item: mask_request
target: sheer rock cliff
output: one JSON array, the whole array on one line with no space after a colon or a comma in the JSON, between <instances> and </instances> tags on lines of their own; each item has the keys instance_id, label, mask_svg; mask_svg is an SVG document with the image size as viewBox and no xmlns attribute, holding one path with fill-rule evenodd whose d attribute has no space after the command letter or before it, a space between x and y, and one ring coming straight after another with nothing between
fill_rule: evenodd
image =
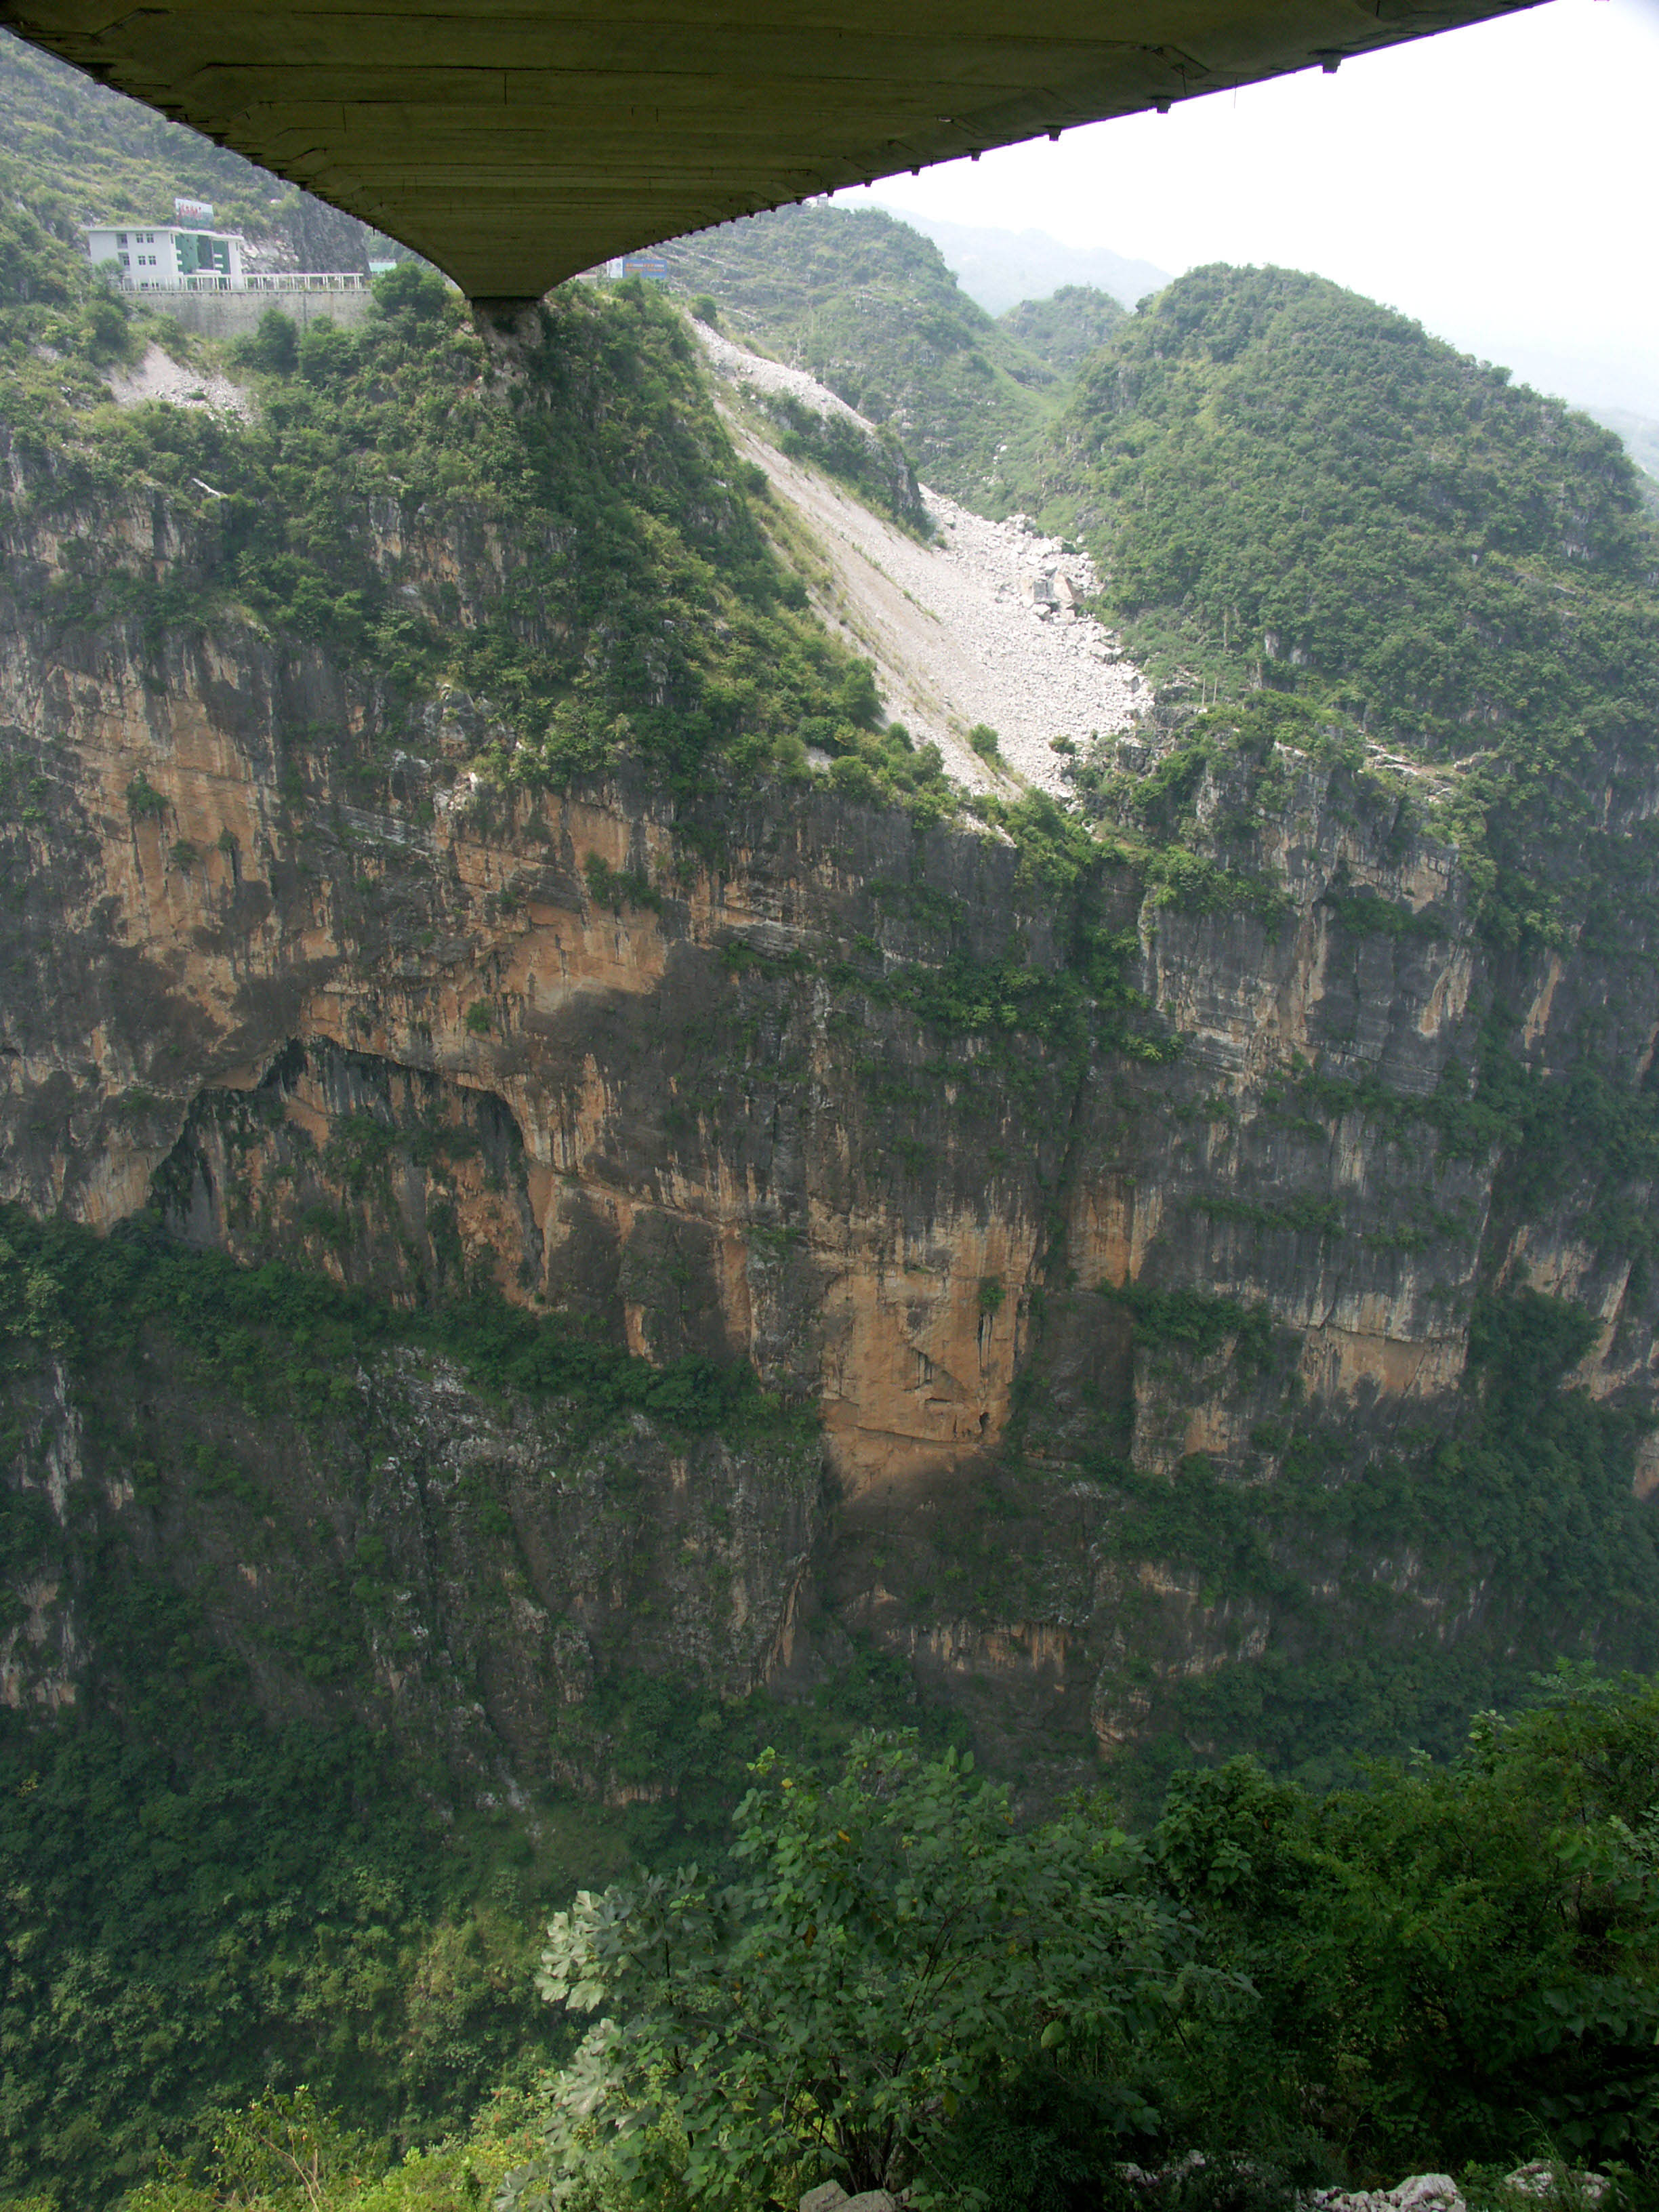
<instances>
[{"instance_id":1,"label":"sheer rock cliff","mask_svg":"<svg viewBox=\"0 0 1659 2212\"><path fill-rule=\"evenodd\" d=\"M1588 1305L1601 1329L1577 1376L1596 1395L1651 1410L1656 1297L1590 1218L1608 1193L1589 1162L1539 1194L1498 1146L1457 1121L1494 1003L1513 1010L1526 1068L1641 1083L1659 1036L1659 981L1622 940L1504 956L1480 941L1460 854L1421 830L1396 779L1287 759L1287 796L1253 854L1276 899L1206 911L1163 902L1127 861L1108 872L1086 927L1110 959L1079 967L1079 914L994 832L932 827L801 784L733 800L674 800L624 775L557 794L501 787L475 766L493 729L489 703L452 692L399 737L374 684L244 624L77 623L70 588L85 547L46 536L9 546L0 705L14 775L0 939L0 1195L106 1228L154 1203L178 1237L252 1260L281 1255L406 1299L489 1282L513 1301L580 1315L647 1358L751 1359L766 1387L822 1407L824 1467L639 1432L607 1459L477 1401L455 1376L366 1375L347 1446L258 1442L298 1535L239 1557L236 1513L190 1546L183 1497L124 1495L118 1465L83 1466L62 1382L42 1371L20 1480L97 1492L100 1520L214 1589L225 1638L261 1649L274 1699L313 1696L283 1637L284 1605L368 1527L354 1457L368 1433L398 1437L370 1516L410 1598L398 1644L353 1696L409 1711L416 1735L477 1773L581 1769L553 1721L611 1667L677 1668L724 1690L810 1680L860 1635L897 1653L996 1739L1042 1741L1061 1763L1133 1738L1163 1683L1248 1662L1265 1647L1272 1606L1114 1549L1110 1507L1079 1470L1102 1451L1167 1479L1197 1453L1234 1484L1273 1484L1291 1420L1316 1413L1343 1449L1373 1453L1455 1421L1478 1287L1523 1281ZM63 1704L85 1658L71 1562L7 1642L5 1696ZM189 569L189 518L163 506L85 517L124 560ZM1135 1296L1197 1291L1226 1324L1201 1346L1149 1346L1133 1328ZM1464 1617L1417 1562L1379 1554L1370 1570L1443 1640ZM933 1531L974 1516L999 1481L1006 1536L951 1566ZM489 548L422 543L414 520L385 519L402 560L463 577ZM1603 810L1651 819L1659 793L1629 791L1610 766ZM504 1522L472 1553L461 1499L486 1494ZM623 1619L648 1578L661 1632Z\"/></svg>"}]
</instances>

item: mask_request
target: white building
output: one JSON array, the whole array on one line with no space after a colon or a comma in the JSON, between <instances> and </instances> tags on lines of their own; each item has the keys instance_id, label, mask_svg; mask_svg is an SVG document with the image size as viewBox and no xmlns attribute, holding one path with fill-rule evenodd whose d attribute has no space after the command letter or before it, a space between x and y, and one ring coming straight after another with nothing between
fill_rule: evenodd
<instances>
[{"instance_id":1,"label":"white building","mask_svg":"<svg viewBox=\"0 0 1659 2212\"><path fill-rule=\"evenodd\" d=\"M122 289L138 290L218 290L246 289L242 236L184 224L129 226L88 226L87 231L89 255L94 266L114 266Z\"/></svg>"}]
</instances>

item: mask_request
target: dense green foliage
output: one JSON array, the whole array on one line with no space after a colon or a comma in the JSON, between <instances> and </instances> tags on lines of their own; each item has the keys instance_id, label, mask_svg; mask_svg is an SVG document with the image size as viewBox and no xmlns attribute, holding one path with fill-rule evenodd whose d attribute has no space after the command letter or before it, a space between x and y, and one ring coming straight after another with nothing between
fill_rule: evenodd
<instances>
[{"instance_id":1,"label":"dense green foliage","mask_svg":"<svg viewBox=\"0 0 1659 2212\"><path fill-rule=\"evenodd\" d=\"M1005 1790L896 1735L863 1736L829 1770L763 1753L722 1863L583 1894L550 1922L540 1987L565 2014L605 2013L562 2071L497 2088L466 2133L403 2157L311 2088L267 2091L215 2118L189 2164L137 2190L127 2211L458 2212L504 2179L503 2203L594 2212L785 2203L821 2178L908 2184L916 2204L992 2202L1018 2212L1221 2212L1243 2205L1280 2212L1311 2185L1384 2185L1405 2170L1456 2172L1474 2203L1521 2212L1496 2178L1526 2157L1614 2169L1622 2203L1650 2203L1659 2136L1652 2052L1659 2020L1659 1695L1651 1682L1565 1672L1537 1682L1514 1717L1480 1714L1450 1765L1378 1764L1358 1788L1316 1796L1244 1759L1179 1775L1144 1838L1127 1837L1101 1799L1017 1825Z\"/></svg>"},{"instance_id":2,"label":"dense green foliage","mask_svg":"<svg viewBox=\"0 0 1659 2212\"><path fill-rule=\"evenodd\" d=\"M994 2202L1030 2208L1120 2202L1123 2153L1165 2171L1186 2151L1254 2159L1270 2203L1307 2182L1508 2160L1535 2139L1647 2174L1659 2150L1653 2045L1659 2022L1659 1697L1650 1684L1566 1679L1515 1722L1485 1715L1451 1768L1377 1767L1364 1789L1319 1799L1243 1760L1178 1778L1144 1848L1087 1801L1020 1829L1002 1788L976 1785L952 1757L923 1763L902 1739L865 1739L831 1781L767 1755L737 1819L736 1880L683 1875L583 1897L550 1923L542 1990L573 2013L604 2012L555 2094L548 2166L516 2176L511 2202L754 2204L830 2176L849 2188L910 2186L913 2202L952 2203L995 2181Z\"/></svg>"},{"instance_id":3,"label":"dense green foliage","mask_svg":"<svg viewBox=\"0 0 1659 2212\"><path fill-rule=\"evenodd\" d=\"M908 1669L860 1654L809 1702L784 1713L763 1696L720 1703L696 1685L621 1671L596 1685L589 1722L618 1779L650 1795L621 1819L555 1790L515 1814L474 1796L442 1760L352 1720L354 1694L385 1632L385 1571L371 1539L334 1559L325 1528L301 1607L270 1653L257 1624L231 1618L194 1558L155 1557L144 1534L167 1496L163 1462L185 1462L198 1536L225 1503L247 1538L289 1512L255 1443L362 1466L377 1441L353 1422L367 1373L398 1351L452 1359L508 1413L552 1401L566 1438L619 1444L642 1415L681 1435L797 1437L802 1420L763 1401L750 1378L688 1360L659 1370L571 1328L482 1301L405 1312L279 1265L249 1270L170 1243L139 1223L109 1239L7 1209L0 1223L0 1641L28 1622L32 1591L71 1571L82 1650L76 1704L54 1728L0 1706L0 2194L48 2185L88 2206L153 2171L159 2154L203 2159L226 2108L304 2083L380 2144L422 2143L465 2119L491 2085L524 2081L554 2048L531 2001L532 1917L637 1853L657 1863L722 1844L745 1764L769 1740L830 1749L855 1727L915 1712ZM36 1442L43 1362L64 1370L89 1481L55 1507ZM272 1660L301 1690L273 1687ZM126 1486L131 1511L100 1510Z\"/></svg>"},{"instance_id":4,"label":"dense green foliage","mask_svg":"<svg viewBox=\"0 0 1659 2212\"><path fill-rule=\"evenodd\" d=\"M1656 559L1629 461L1610 433L1425 335L1419 326L1322 280L1290 272L1214 268L1191 272L1146 306L1084 374L1068 418L1088 521L1133 648L1166 669L1177 659L1238 691L1260 677L1303 688L1371 727L1431 753L1496 748L1532 777L1581 765L1597 740L1640 741L1659 698L1659 629L1650 579Z\"/></svg>"},{"instance_id":5,"label":"dense green foliage","mask_svg":"<svg viewBox=\"0 0 1659 2212\"><path fill-rule=\"evenodd\" d=\"M553 2180L576 2177L598 2157L647 2203L659 2194L659 2144L684 2142L684 2185L693 2200L741 2205L829 2175L857 2191L898 2186L938 2166L949 2117L1001 2080L1012 2054L1125 2038L1152 2026L1177 1992L1182 1933L1149 1896L1132 1896L1133 1858L1100 1806L1074 1808L1031 1829L1014 1826L1006 1788L973 1786L968 1760L921 1761L909 1741L872 1736L854 1744L839 1778L825 1782L765 1753L736 1819L736 1880L720 1885L695 1869L600 1896L584 1894L550 1923L540 1988L551 2002L604 2018L587 2035L555 2108ZM1132 2092L1117 2100L1121 2134L1146 2123L1144 2100ZM514 2201L526 2207L549 2201L528 2175Z\"/></svg>"},{"instance_id":6,"label":"dense green foliage","mask_svg":"<svg viewBox=\"0 0 1659 2212\"><path fill-rule=\"evenodd\" d=\"M0 1207L0 1370L33 1364L43 1348L84 1364L137 1358L142 1331L151 1324L167 1333L204 1387L232 1389L254 1410L326 1408L339 1381L379 1349L404 1344L453 1357L485 1388L580 1404L599 1423L640 1411L688 1433L717 1428L736 1435L801 1420L763 1396L748 1367L723 1369L692 1358L659 1367L621 1351L563 1316L538 1318L491 1297L410 1311L370 1293L345 1291L324 1277L273 1263L251 1271L216 1254L185 1250L138 1221L106 1239L63 1219L39 1223L16 1207Z\"/></svg>"},{"instance_id":7,"label":"dense green foliage","mask_svg":"<svg viewBox=\"0 0 1659 2212\"><path fill-rule=\"evenodd\" d=\"M9 1717L0 1734L0 1889L7 1937L0 1951L0 2014L6 2025L0 2193L54 2186L86 2205L153 2171L158 2152L193 2148L220 2112L277 2084L308 2081L378 2136L417 2141L465 2121L495 2083L526 2080L551 2046L526 2002L526 1912L610 1855L595 1832L568 1873L476 1816L458 1827L436 1791L411 1792L409 1773L362 1731L266 1727L185 1607L152 1587L127 1599L106 1585L88 1625L100 1638L120 1639L130 1711L85 1714L82 1726L40 1736Z\"/></svg>"},{"instance_id":8,"label":"dense green foliage","mask_svg":"<svg viewBox=\"0 0 1659 2212\"><path fill-rule=\"evenodd\" d=\"M689 296L713 295L726 334L808 371L872 421L896 432L923 482L985 512L1007 512L1015 477L1013 457L999 453L1035 433L1051 414L1061 387L1053 371L962 293L936 247L902 222L879 210L817 206L787 209L732 223L665 249L673 283Z\"/></svg>"},{"instance_id":9,"label":"dense green foliage","mask_svg":"<svg viewBox=\"0 0 1659 2212\"><path fill-rule=\"evenodd\" d=\"M93 282L84 252L77 246L66 214L33 191L33 179L21 165L0 155L0 356L9 404L5 417L8 432L41 409L59 421L108 398L106 372L112 364L125 363L152 331L151 319Z\"/></svg>"},{"instance_id":10,"label":"dense green foliage","mask_svg":"<svg viewBox=\"0 0 1659 2212\"><path fill-rule=\"evenodd\" d=\"M1659 1888L1653 1872L1659 1780L1659 1702L1650 1684L1612 1686L1567 1676L1532 1711L1506 1723L1486 1716L1454 1765L1377 1769L1365 1789L1316 1800L1243 1761L1177 1781L1152 1844L1161 1881L1197 1917L1213 1963L1249 1977L1255 2002L1180 2054L1183 2094L1226 2112L1236 2142L1314 2126L1345 2161L1387 2171L1505 2160L1527 2134L1591 2162L1618 2159L1650 2176L1659 2142L1653 2047L1659 2022Z\"/></svg>"},{"instance_id":11,"label":"dense green foliage","mask_svg":"<svg viewBox=\"0 0 1659 2212\"><path fill-rule=\"evenodd\" d=\"M1356 1757L1412 1743L1449 1756L1471 1705L1516 1699L1529 1672L1566 1655L1607 1654L1647 1670L1659 1662L1659 1547L1650 1510L1632 1494L1636 1447L1651 1423L1565 1382L1596 1332L1582 1308L1528 1291L1483 1297L1474 1315L1468 1373L1456 1426L1376 1452L1301 1402L1294 1376L1295 1339L1261 1309L1192 1291L1134 1290L1106 1293L1128 1310L1156 1380L1181 1391L1223 1361L1243 1383L1267 1382L1281 1393L1277 1412L1259 1422L1251 1440L1264 1480L1224 1480L1201 1455L1185 1461L1173 1479L1137 1472L1124 1456L1127 1437L1103 1433L1078 1460L1114 1505L1114 1549L1194 1575L1206 1602L1259 1603L1273 1615L1273 1632L1255 1662L1184 1684L1170 1711L1171 1732L1132 1759L1140 1794L1188 1762L1192 1739L1246 1747L1316 1788L1354 1776ZM1455 1640L1425 1637L1425 1619L1455 1616L1463 1624Z\"/></svg>"},{"instance_id":12,"label":"dense green foliage","mask_svg":"<svg viewBox=\"0 0 1659 2212\"><path fill-rule=\"evenodd\" d=\"M540 2090L499 2085L467 2128L397 2157L386 2142L364 2132L305 2085L295 2090L268 2092L252 2103L216 2117L210 2142L191 2166L146 2182L123 2199L123 2212L218 2212L222 2206L250 2212L475 2212L538 2148L544 2097ZM49 2200L25 2199L26 2212L35 2212Z\"/></svg>"},{"instance_id":13,"label":"dense green foliage","mask_svg":"<svg viewBox=\"0 0 1659 2212\"><path fill-rule=\"evenodd\" d=\"M1482 927L1498 945L1556 941L1589 915L1623 913L1648 861L1640 837L1604 835L1599 789L1650 757L1659 706L1659 544L1629 459L1610 432L1426 336L1419 326L1321 280L1279 270L1194 270L1145 306L1082 371L1047 485L1071 487L1065 514L1089 535L1127 644L1178 702L1220 698L1224 722L1257 685L1295 694L1359 760L1367 736L1450 769L1424 814L1461 846L1482 900ZM1189 753L1161 772L1193 789L1200 760Z\"/></svg>"},{"instance_id":14,"label":"dense green foliage","mask_svg":"<svg viewBox=\"0 0 1659 2212\"><path fill-rule=\"evenodd\" d=\"M1002 329L1061 376L1069 377L1118 330L1127 319L1127 309L1110 295L1091 286L1066 285L1047 298L1021 301L998 318Z\"/></svg>"}]
</instances>

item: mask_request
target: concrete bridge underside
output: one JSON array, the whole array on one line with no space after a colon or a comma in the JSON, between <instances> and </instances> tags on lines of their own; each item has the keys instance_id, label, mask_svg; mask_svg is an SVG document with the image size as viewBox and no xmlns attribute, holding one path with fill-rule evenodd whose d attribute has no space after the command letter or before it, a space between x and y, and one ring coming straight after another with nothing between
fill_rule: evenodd
<instances>
[{"instance_id":1,"label":"concrete bridge underside","mask_svg":"<svg viewBox=\"0 0 1659 2212\"><path fill-rule=\"evenodd\" d=\"M608 257L790 201L1033 137L1314 66L1532 4L1535 0L416 0L394 7L349 0L252 6L127 0L0 0L0 20L20 34L419 250L478 300L525 300Z\"/></svg>"}]
</instances>

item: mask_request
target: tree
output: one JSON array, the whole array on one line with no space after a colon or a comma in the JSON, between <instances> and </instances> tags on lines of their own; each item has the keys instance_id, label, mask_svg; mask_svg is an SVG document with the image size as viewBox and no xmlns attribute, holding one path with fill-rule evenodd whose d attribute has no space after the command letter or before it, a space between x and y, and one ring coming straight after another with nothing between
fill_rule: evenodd
<instances>
[{"instance_id":1,"label":"tree","mask_svg":"<svg viewBox=\"0 0 1659 2212\"><path fill-rule=\"evenodd\" d=\"M238 341L233 349L234 357L240 363L276 375L290 375L297 368L300 356L300 332L294 320L274 306L264 310L255 332Z\"/></svg>"},{"instance_id":2,"label":"tree","mask_svg":"<svg viewBox=\"0 0 1659 2212\"><path fill-rule=\"evenodd\" d=\"M1529 2141L1547 2140L1576 2160L1619 2160L1650 2173L1659 2151L1659 1686L1565 1670L1530 1712L1479 1716L1464 1756L1450 1767L1373 1765L1365 1788L1316 1798L1242 1759L1176 1776L1148 1852L1157 1878L1199 1923L1205 1958L1248 1977L1261 2002L1171 2053L1186 2087L1170 2079L1170 2104L1224 2117L1235 2143L1272 2142L1274 2103L1281 2138L1316 2112L1321 2131L1364 2172L1508 2160Z\"/></svg>"},{"instance_id":3,"label":"tree","mask_svg":"<svg viewBox=\"0 0 1659 2212\"><path fill-rule=\"evenodd\" d=\"M627 2191L649 2186L665 2142L684 2144L684 2187L694 2201L719 2203L795 2178L834 2175L852 2191L910 2185L922 2203L954 2119L1045 2052L1121 2052L1205 1979L1190 1962L1185 1916L1139 1883L1139 1855L1097 1801L1079 1801L1040 1826L1016 1826L1006 1789L977 1784L969 1758L921 1759L912 1737L869 1735L854 1744L840 1778L828 1782L765 1753L736 1820L738 1879L721 1890L696 1869L578 1899L551 1921L539 1987L550 2002L603 2015L559 2083L548 2166L517 2176L519 2212L568 2197L596 2161L608 2166ZM1104 2106L1118 2134L1156 2121L1129 2070L1106 2066Z\"/></svg>"}]
</instances>

